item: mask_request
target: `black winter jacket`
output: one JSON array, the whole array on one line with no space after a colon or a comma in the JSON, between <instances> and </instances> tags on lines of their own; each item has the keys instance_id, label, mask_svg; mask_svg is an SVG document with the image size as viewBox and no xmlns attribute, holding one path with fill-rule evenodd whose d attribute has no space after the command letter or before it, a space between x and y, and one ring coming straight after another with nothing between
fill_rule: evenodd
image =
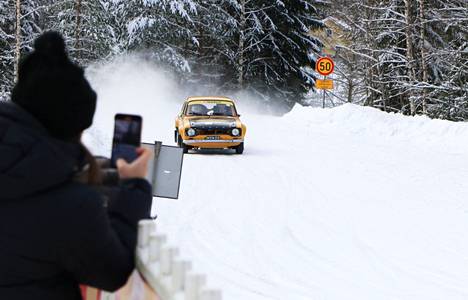
<instances>
[{"instance_id":1,"label":"black winter jacket","mask_svg":"<svg viewBox=\"0 0 468 300\"><path fill-rule=\"evenodd\" d=\"M142 179L135 179L122 182L116 189L116 196L105 209L102 195L91 187L72 180L82 164L82 151L79 145L60 141L50 137L44 128L30 115L14 104L0 102L0 299L10 300L23 299L46 300L81 299L79 284L84 284L112 291L117 289L123 285L134 268L134 257L138 220L149 217L152 198L151 187L148 182Z\"/></svg>"}]
</instances>

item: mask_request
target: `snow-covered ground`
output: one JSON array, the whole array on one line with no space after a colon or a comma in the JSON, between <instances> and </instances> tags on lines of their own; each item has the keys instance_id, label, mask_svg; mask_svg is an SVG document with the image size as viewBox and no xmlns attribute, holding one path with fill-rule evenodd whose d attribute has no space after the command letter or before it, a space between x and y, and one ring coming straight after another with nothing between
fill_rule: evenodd
<instances>
[{"instance_id":1,"label":"snow-covered ground","mask_svg":"<svg viewBox=\"0 0 468 300\"><path fill-rule=\"evenodd\" d=\"M179 200L155 199L153 208L158 215L158 229L168 234L169 242L181 248L181 256L192 259L195 270L208 274L208 286L222 289L225 300L298 299L420 300L439 299L468 299L468 124L389 114L374 109L350 105L329 109L296 107L282 118L249 113L248 106L240 104L239 109L248 128L245 154L241 155L226 153L193 153L185 156ZM184 99L175 84L149 66L140 65L136 73L133 65L105 66L90 75L99 95L99 104L94 126L84 138L96 153L109 154L114 112L142 113L144 119L144 141L161 140L172 146L174 119Z\"/></svg>"}]
</instances>

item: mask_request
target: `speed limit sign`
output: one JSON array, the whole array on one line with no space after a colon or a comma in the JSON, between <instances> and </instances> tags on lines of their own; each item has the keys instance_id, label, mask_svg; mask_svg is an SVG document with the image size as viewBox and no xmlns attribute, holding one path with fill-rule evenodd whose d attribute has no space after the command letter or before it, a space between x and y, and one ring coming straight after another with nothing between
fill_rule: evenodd
<instances>
[{"instance_id":1,"label":"speed limit sign","mask_svg":"<svg viewBox=\"0 0 468 300\"><path fill-rule=\"evenodd\" d=\"M334 63L332 59L328 57L322 57L316 61L316 73L317 71L320 75L327 76L333 73L334 69Z\"/></svg>"}]
</instances>

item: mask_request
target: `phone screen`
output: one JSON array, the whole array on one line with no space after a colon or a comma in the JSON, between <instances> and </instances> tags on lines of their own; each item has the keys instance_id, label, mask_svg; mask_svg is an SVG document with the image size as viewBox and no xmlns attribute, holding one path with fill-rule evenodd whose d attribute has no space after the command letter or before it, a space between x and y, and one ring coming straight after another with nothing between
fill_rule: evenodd
<instances>
[{"instance_id":1,"label":"phone screen","mask_svg":"<svg viewBox=\"0 0 468 300\"><path fill-rule=\"evenodd\" d=\"M140 147L142 124L142 120L141 116L121 114L117 114L115 117L114 134L113 138L112 151L111 163L114 168L116 165L116 161L121 158L125 160L129 163L133 161L137 158L136 148Z\"/></svg>"}]
</instances>

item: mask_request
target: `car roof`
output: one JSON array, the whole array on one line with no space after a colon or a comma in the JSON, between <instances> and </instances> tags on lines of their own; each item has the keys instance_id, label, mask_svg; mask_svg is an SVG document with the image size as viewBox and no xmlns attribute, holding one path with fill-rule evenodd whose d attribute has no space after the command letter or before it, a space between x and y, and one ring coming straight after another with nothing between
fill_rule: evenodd
<instances>
[{"instance_id":1,"label":"car roof","mask_svg":"<svg viewBox=\"0 0 468 300\"><path fill-rule=\"evenodd\" d=\"M192 97L188 97L185 102L198 101L208 100L209 101L216 100L234 102L233 100L227 97L221 96L194 96Z\"/></svg>"}]
</instances>

